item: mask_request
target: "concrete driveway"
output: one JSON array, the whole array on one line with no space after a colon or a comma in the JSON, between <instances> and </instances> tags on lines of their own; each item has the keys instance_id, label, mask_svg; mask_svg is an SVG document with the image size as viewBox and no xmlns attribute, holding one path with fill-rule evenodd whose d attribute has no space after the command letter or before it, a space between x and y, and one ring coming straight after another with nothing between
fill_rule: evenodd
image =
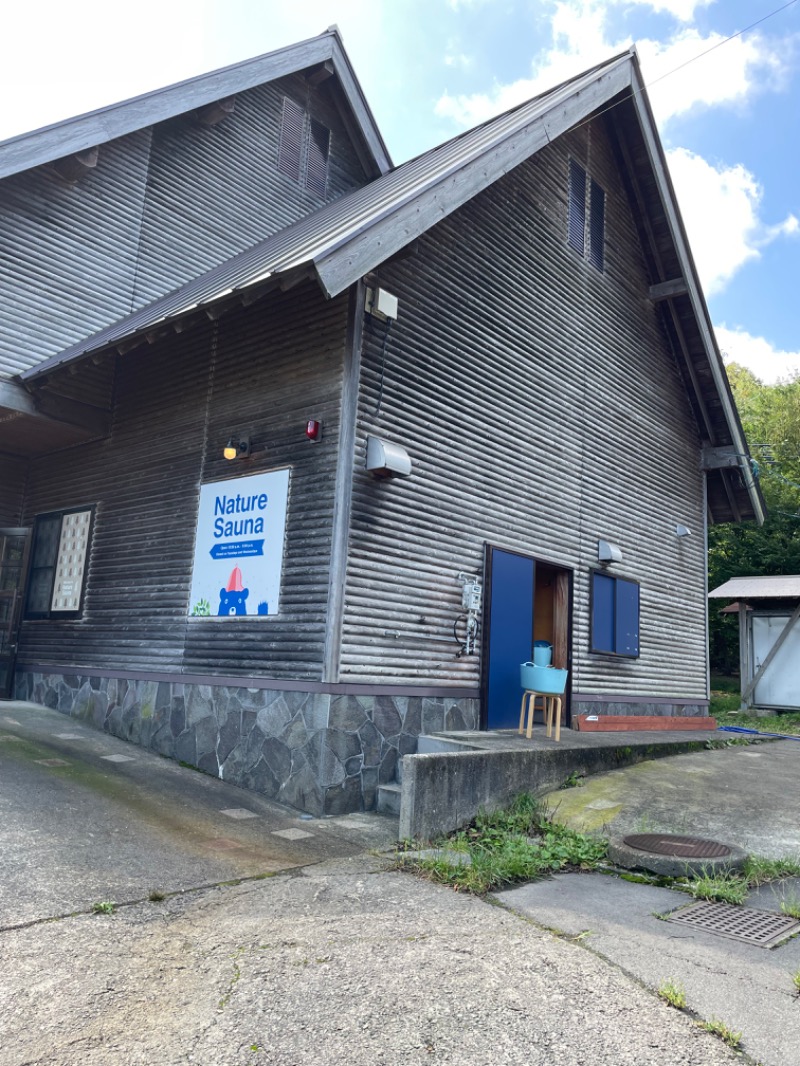
<instances>
[{"instance_id":1,"label":"concrete driveway","mask_svg":"<svg viewBox=\"0 0 800 1066\"><path fill-rule=\"evenodd\" d=\"M0 705L0 1066L367 1066L444 1063L462 1066L661 1066L732 1066L737 1056L617 969L503 909L392 870L387 859L370 851L392 840L397 822L373 816L313 820L80 725L77 721L32 705ZM92 913L93 902L125 903L108 912Z\"/></svg>"},{"instance_id":2,"label":"concrete driveway","mask_svg":"<svg viewBox=\"0 0 800 1066\"><path fill-rule=\"evenodd\" d=\"M232 786L86 726L58 712L32 704L2 702L0 712L0 926L7 927L87 908L101 901L126 902L217 883L268 874L359 853L367 847L390 842L396 834L396 823L380 817L311 819L249 791Z\"/></svg>"}]
</instances>

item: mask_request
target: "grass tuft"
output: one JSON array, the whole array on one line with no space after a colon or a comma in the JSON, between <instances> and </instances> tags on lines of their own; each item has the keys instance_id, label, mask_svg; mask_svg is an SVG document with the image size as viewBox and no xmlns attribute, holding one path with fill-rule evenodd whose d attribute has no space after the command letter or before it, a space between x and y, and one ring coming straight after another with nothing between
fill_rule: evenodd
<instances>
[{"instance_id":1,"label":"grass tuft","mask_svg":"<svg viewBox=\"0 0 800 1066\"><path fill-rule=\"evenodd\" d=\"M442 855L432 858L398 862L400 868L414 870L440 883L448 884L456 889L480 895L516 882L536 880L566 866L588 869L596 866L606 856L607 842L575 831L552 820L552 815L544 803L529 794L522 794L509 806L499 811L481 812L468 827L439 843L449 851L469 855L469 861L456 865Z\"/></svg>"},{"instance_id":2,"label":"grass tuft","mask_svg":"<svg viewBox=\"0 0 800 1066\"><path fill-rule=\"evenodd\" d=\"M734 1049L738 1049L741 1045L741 1039L742 1035L741 1031L734 1031L722 1021L718 1019L713 1019L709 1021L703 1021L698 1023L702 1029L717 1036L728 1046Z\"/></svg>"},{"instance_id":3,"label":"grass tuft","mask_svg":"<svg viewBox=\"0 0 800 1066\"><path fill-rule=\"evenodd\" d=\"M99 901L92 904L92 912L96 914L113 914L115 910L115 904L110 901Z\"/></svg>"},{"instance_id":4,"label":"grass tuft","mask_svg":"<svg viewBox=\"0 0 800 1066\"><path fill-rule=\"evenodd\" d=\"M680 983L671 978L662 982L658 989L658 996L669 1005L677 1009L683 1009L686 1005L686 995L685 990Z\"/></svg>"},{"instance_id":5,"label":"grass tuft","mask_svg":"<svg viewBox=\"0 0 800 1066\"><path fill-rule=\"evenodd\" d=\"M748 891L748 884L746 880L734 874L722 872L714 873L704 873L686 882L685 890L696 899L709 900L737 905L741 905L747 897Z\"/></svg>"}]
</instances>

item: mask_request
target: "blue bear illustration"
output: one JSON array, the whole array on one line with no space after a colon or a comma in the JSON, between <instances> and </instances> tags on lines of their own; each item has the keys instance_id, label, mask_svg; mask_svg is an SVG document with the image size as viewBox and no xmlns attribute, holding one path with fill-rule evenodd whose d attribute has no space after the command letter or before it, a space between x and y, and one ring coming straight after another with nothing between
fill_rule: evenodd
<instances>
[{"instance_id":1,"label":"blue bear illustration","mask_svg":"<svg viewBox=\"0 0 800 1066\"><path fill-rule=\"evenodd\" d=\"M229 616L246 615L247 611L245 602L249 594L249 589L243 587L241 571L237 565L232 571L227 588L220 588L220 601L218 616Z\"/></svg>"}]
</instances>

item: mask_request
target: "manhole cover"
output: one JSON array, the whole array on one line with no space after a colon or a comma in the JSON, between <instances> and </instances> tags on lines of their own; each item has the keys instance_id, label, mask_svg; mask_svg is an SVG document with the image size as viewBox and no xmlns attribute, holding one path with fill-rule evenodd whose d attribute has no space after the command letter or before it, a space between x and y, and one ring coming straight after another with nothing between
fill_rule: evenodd
<instances>
[{"instance_id":1,"label":"manhole cover","mask_svg":"<svg viewBox=\"0 0 800 1066\"><path fill-rule=\"evenodd\" d=\"M800 921L782 914L739 907L723 903L701 901L669 915L668 921L690 926L728 938L767 948L774 947L800 930Z\"/></svg>"},{"instance_id":2,"label":"manhole cover","mask_svg":"<svg viewBox=\"0 0 800 1066\"><path fill-rule=\"evenodd\" d=\"M731 853L731 849L722 843L695 837L652 833L626 836L623 840L624 844L638 851L667 856L696 859L707 859L728 857Z\"/></svg>"}]
</instances>

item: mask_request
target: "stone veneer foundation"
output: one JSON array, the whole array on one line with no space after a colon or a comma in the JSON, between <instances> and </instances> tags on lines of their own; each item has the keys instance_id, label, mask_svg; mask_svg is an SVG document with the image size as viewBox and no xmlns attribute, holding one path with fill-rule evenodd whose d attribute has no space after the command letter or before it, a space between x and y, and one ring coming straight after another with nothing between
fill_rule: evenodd
<instances>
[{"instance_id":1,"label":"stone veneer foundation","mask_svg":"<svg viewBox=\"0 0 800 1066\"><path fill-rule=\"evenodd\" d=\"M112 734L317 816L375 809L378 785L394 780L398 757L416 752L419 733L478 729L478 700L473 698L351 695L112 678L75 674L22 671L17 672L14 698L38 703L78 718Z\"/></svg>"}]
</instances>

